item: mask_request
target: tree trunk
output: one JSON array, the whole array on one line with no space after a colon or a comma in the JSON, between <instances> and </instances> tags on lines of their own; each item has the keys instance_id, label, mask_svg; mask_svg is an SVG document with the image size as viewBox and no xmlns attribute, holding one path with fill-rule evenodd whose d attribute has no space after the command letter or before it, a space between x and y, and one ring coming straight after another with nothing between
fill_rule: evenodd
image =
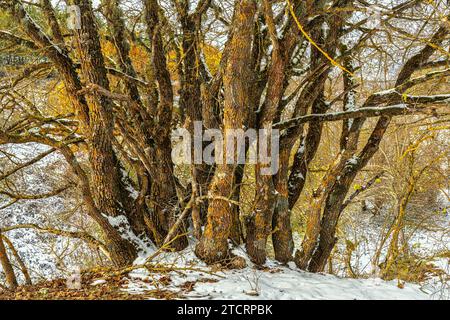
<instances>
[{"instance_id":1,"label":"tree trunk","mask_svg":"<svg viewBox=\"0 0 450 320\"><path fill-rule=\"evenodd\" d=\"M271 175L260 175L261 165L256 165L256 186L255 209L249 217L247 217L246 226L246 245L247 253L252 261L253 262L258 265L264 264L266 260L266 243L272 229L272 218L275 206L276 198L272 177Z\"/></svg>"},{"instance_id":2,"label":"tree trunk","mask_svg":"<svg viewBox=\"0 0 450 320\"><path fill-rule=\"evenodd\" d=\"M241 186L244 174L245 167L244 165L240 165L235 168L234 186L231 199L233 200L232 209L232 225L230 233L230 239L235 246L241 244L244 238L240 216L240 206L236 204L239 203L240 199Z\"/></svg>"},{"instance_id":3,"label":"tree trunk","mask_svg":"<svg viewBox=\"0 0 450 320\"><path fill-rule=\"evenodd\" d=\"M335 180L333 188L329 189L324 207L324 212L320 227L320 235L319 244L316 249L309 265L309 270L316 272L323 271L327 260L337 240L335 237L337 223L342 212L344 201L348 191L358 172L365 167L378 149L382 137L386 131L390 122L390 117L380 117L370 137L363 150L355 157L350 157L354 152L356 148L360 130L359 129L364 121L363 119L355 119L350 131L347 147L340 162L335 168L336 173L334 174ZM339 175L339 180L335 178Z\"/></svg>"},{"instance_id":4,"label":"tree trunk","mask_svg":"<svg viewBox=\"0 0 450 320\"><path fill-rule=\"evenodd\" d=\"M337 224L341 213L341 206L345 199L348 189L347 187L339 182L334 185L333 189L327 198L325 205L324 213L322 218L320 230L320 239L318 247L316 248L308 267L308 270L312 272L320 272L324 270L329 257L333 248L336 243L337 239L335 236Z\"/></svg>"},{"instance_id":5,"label":"tree trunk","mask_svg":"<svg viewBox=\"0 0 450 320\"><path fill-rule=\"evenodd\" d=\"M411 176L409 180L407 189L405 194L401 198L398 205L398 208L396 217L390 232L392 235L389 246L386 256L383 269L381 273L383 278L388 278L391 271L400 253L399 250L399 241L400 235L404 228L404 221L406 213L406 209L410 199L414 193L416 181L411 171Z\"/></svg>"},{"instance_id":6,"label":"tree trunk","mask_svg":"<svg viewBox=\"0 0 450 320\"><path fill-rule=\"evenodd\" d=\"M131 201L121 181L120 170L121 166L114 152L112 145L114 121L112 101L104 96L89 94L86 99L89 107L90 133L88 140L89 161L91 165L90 185L96 206L102 214L112 217L117 217L121 215L127 216L127 212L131 211L129 206ZM90 1L86 0L77 0L73 2L80 7L81 17L81 29L77 31L77 43L81 64L82 75L87 83L96 85L109 90L109 82L107 76L98 33ZM115 232L112 238L108 237L108 245L111 251L111 256L116 265L122 266L131 264L136 256L136 251L133 245ZM105 222L102 227L109 229Z\"/></svg>"},{"instance_id":7,"label":"tree trunk","mask_svg":"<svg viewBox=\"0 0 450 320\"><path fill-rule=\"evenodd\" d=\"M27 268L25 264L11 241L4 235L0 235L0 237L2 237L4 241L7 245L11 251L15 259L19 265L23 275L25 279L25 283L28 285L32 285L32 281Z\"/></svg>"},{"instance_id":8,"label":"tree trunk","mask_svg":"<svg viewBox=\"0 0 450 320\"><path fill-rule=\"evenodd\" d=\"M207 263L225 262L230 257L228 245L228 240L230 233L232 222L232 214L233 216L232 204L225 199L230 197L232 193L234 176L234 165L217 165L216 174L209 191L212 197L209 201L206 226L202 237L196 247L195 251L198 256Z\"/></svg>"},{"instance_id":9,"label":"tree trunk","mask_svg":"<svg viewBox=\"0 0 450 320\"><path fill-rule=\"evenodd\" d=\"M6 248L5 248L2 236L0 232L0 262L1 264L6 277L6 282L8 286L9 289L14 290L16 289L18 285L17 281L13 268L7 255Z\"/></svg>"},{"instance_id":10,"label":"tree trunk","mask_svg":"<svg viewBox=\"0 0 450 320\"><path fill-rule=\"evenodd\" d=\"M159 229L163 233L161 238L164 238L176 220L176 215L180 213L179 202L177 195L177 183L173 171L173 163L171 157L171 138L170 140L173 108L173 90L169 71L167 67L166 56L161 34L161 25L158 14L160 8L156 0L148 0L144 1L148 35L151 40L151 64L158 84L159 100L158 110L154 116L158 119L152 132L154 139L156 152L153 159L155 163L155 172L153 176L151 196L153 204L153 214ZM179 251L187 246L187 238L185 234L185 226L179 228L179 235L170 245Z\"/></svg>"},{"instance_id":11,"label":"tree trunk","mask_svg":"<svg viewBox=\"0 0 450 320\"><path fill-rule=\"evenodd\" d=\"M253 32L256 8L256 0L244 0L239 3L233 19L233 35L230 41L230 51L223 77L224 91L224 129L226 137L228 129L242 129L249 114L250 90L252 82L251 55ZM196 254L207 263L222 261L229 257L228 239L231 231L233 212L231 203L225 199L231 199L233 191L234 176L236 164L218 164L209 192L211 196L209 203L206 227L203 235L196 248ZM228 154L225 146L224 155ZM235 151L234 159L238 159Z\"/></svg>"},{"instance_id":12,"label":"tree trunk","mask_svg":"<svg viewBox=\"0 0 450 320\"><path fill-rule=\"evenodd\" d=\"M293 259L292 255L294 248L291 223L291 212L289 207L288 192L288 182L289 158L291 149L282 145L280 149L279 163L280 167L278 172L274 179L275 187L277 194L276 203L272 219L272 241L276 260L282 263L287 263Z\"/></svg>"}]
</instances>

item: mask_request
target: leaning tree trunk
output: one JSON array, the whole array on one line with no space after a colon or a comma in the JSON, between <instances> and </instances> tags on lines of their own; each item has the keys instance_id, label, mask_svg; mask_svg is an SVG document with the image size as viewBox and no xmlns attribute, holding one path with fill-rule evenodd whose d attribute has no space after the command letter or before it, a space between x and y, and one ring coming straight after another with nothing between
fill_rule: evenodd
<instances>
[{"instance_id":1,"label":"leaning tree trunk","mask_svg":"<svg viewBox=\"0 0 450 320\"><path fill-rule=\"evenodd\" d=\"M17 288L18 284L13 268L7 254L6 250L1 233L0 234L0 262L1 264L6 277L6 282L7 284L9 289L14 290Z\"/></svg>"},{"instance_id":2,"label":"leaning tree trunk","mask_svg":"<svg viewBox=\"0 0 450 320\"><path fill-rule=\"evenodd\" d=\"M80 179L83 196L89 209L89 213L100 226L105 234L105 240L114 264L123 266L132 263L136 255L135 249L129 241L122 239L118 231L113 228L104 215L116 216L123 213L123 206L128 203L121 189L117 163L112 148L111 140L112 136L112 113L110 101L106 99L92 96L88 99L80 92L83 88L75 66L63 44L55 45L28 14L20 2L16 2L9 7L12 14L21 21L24 30L38 48L54 63L61 75L70 101L82 123L82 128L88 137L89 154L93 179L94 183L98 183L97 188L91 188L88 177L67 146L57 146ZM77 33L78 43L83 42L80 55L82 73L87 82L108 88L107 80L100 48L99 37L95 27L95 23L90 2L78 0L73 2L80 7L82 27ZM44 12L52 27L53 35L57 37L59 33L47 1Z\"/></svg>"},{"instance_id":3,"label":"leaning tree trunk","mask_svg":"<svg viewBox=\"0 0 450 320\"><path fill-rule=\"evenodd\" d=\"M308 267L310 271L316 272L324 270L327 260L337 240L335 236L337 224L342 211L344 201L348 191L358 172L365 167L378 149L382 138L387 129L390 122L390 117L382 116L379 120L363 150L355 157L349 158L356 148L360 130L359 129L364 121L363 119L355 119L350 131L348 145L343 158L340 164L336 169L339 180L335 179L334 187L328 191L322 219L320 226L320 236L319 243L313 255Z\"/></svg>"},{"instance_id":4,"label":"leaning tree trunk","mask_svg":"<svg viewBox=\"0 0 450 320\"><path fill-rule=\"evenodd\" d=\"M341 213L341 207L348 191L349 182L343 183L342 178L335 184L325 203L325 207L320 228L320 239L319 244L315 250L311 260L309 263L308 270L312 272L319 272L323 271L333 248L337 241L335 236L337 224Z\"/></svg>"},{"instance_id":5,"label":"leaning tree trunk","mask_svg":"<svg viewBox=\"0 0 450 320\"><path fill-rule=\"evenodd\" d=\"M158 239L164 236L159 234L155 227L151 228L145 224L148 217L147 208L145 202L145 198L151 195L149 183L149 177L155 176L156 170L152 164L155 162L152 158L154 154L152 135L152 122L151 116L146 107L143 103L136 83L127 78L122 80L124 81L124 91L128 96L130 101L121 119L117 121L118 123L117 127L122 134L126 142L141 161L143 166L136 168L142 189L140 194L134 206L127 216L132 230L137 235L145 234L156 243ZM126 37L126 28L122 10L120 6L119 0L104 1L103 9L109 28L111 40L115 44L116 53L118 57L117 61L120 71L134 79L137 75L130 56L130 45ZM152 98L157 101L155 90L153 87L149 90ZM125 130L124 126L135 129L135 134L131 134Z\"/></svg>"},{"instance_id":6,"label":"leaning tree trunk","mask_svg":"<svg viewBox=\"0 0 450 320\"><path fill-rule=\"evenodd\" d=\"M25 283L28 285L32 285L32 281L30 275L26 266L23 260L15 248L12 242L4 235L0 235L0 237L2 237L5 243L6 243L13 255L20 268L25 279Z\"/></svg>"},{"instance_id":7,"label":"leaning tree trunk","mask_svg":"<svg viewBox=\"0 0 450 320\"><path fill-rule=\"evenodd\" d=\"M120 165L112 146L114 122L113 115L113 102L107 97L89 93L86 98L89 109L89 125L90 133L87 142L88 146L89 160L91 167L91 191L97 208L105 215L112 217L124 215L131 211L129 206L131 202L127 192L122 184L120 173ZM81 17L81 28L76 31L77 46L81 64L82 75L87 84L93 84L109 90L109 83L100 44L99 36L96 26L96 22L90 2L86 0L77 0L73 2L80 7ZM120 265L132 263L137 254L133 245L124 239L117 238L109 242L111 249L117 257L121 256L121 252L124 251L124 257L115 262Z\"/></svg>"}]
</instances>

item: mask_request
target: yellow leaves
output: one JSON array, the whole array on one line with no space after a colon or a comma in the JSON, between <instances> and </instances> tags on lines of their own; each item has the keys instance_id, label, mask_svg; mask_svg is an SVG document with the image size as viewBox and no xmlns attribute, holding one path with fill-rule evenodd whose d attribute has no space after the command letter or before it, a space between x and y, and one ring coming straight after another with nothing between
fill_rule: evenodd
<instances>
[{"instance_id":1,"label":"yellow leaves","mask_svg":"<svg viewBox=\"0 0 450 320\"><path fill-rule=\"evenodd\" d=\"M58 82L51 90L48 95L48 105L47 103L48 110L46 110L50 115L54 116L73 112L73 109L66 92L64 84L62 82Z\"/></svg>"},{"instance_id":2,"label":"yellow leaves","mask_svg":"<svg viewBox=\"0 0 450 320\"><path fill-rule=\"evenodd\" d=\"M353 187L355 191L361 190L362 188L363 187L359 184L355 184Z\"/></svg>"},{"instance_id":3,"label":"yellow leaves","mask_svg":"<svg viewBox=\"0 0 450 320\"><path fill-rule=\"evenodd\" d=\"M405 93L404 94L403 92L402 97L403 102L407 102L408 95Z\"/></svg>"},{"instance_id":4,"label":"yellow leaves","mask_svg":"<svg viewBox=\"0 0 450 320\"><path fill-rule=\"evenodd\" d=\"M175 50L172 50L168 52L167 66L170 73L172 79L178 80L177 68L181 63L181 61L178 61L178 59L177 54Z\"/></svg>"},{"instance_id":5,"label":"yellow leaves","mask_svg":"<svg viewBox=\"0 0 450 320\"><path fill-rule=\"evenodd\" d=\"M137 73L141 73L141 74L145 73L146 69L150 62L150 57L145 49L140 46L134 45L136 44L131 44L129 54L129 56L132 62L133 66ZM117 60L118 56L115 44L109 41L102 41L101 45L102 47L102 52L105 57L113 60ZM108 64L107 58L106 60L107 64Z\"/></svg>"},{"instance_id":6,"label":"yellow leaves","mask_svg":"<svg viewBox=\"0 0 450 320\"><path fill-rule=\"evenodd\" d=\"M213 46L202 43L201 48L206 65L212 75L215 75L218 71L222 55L219 49ZM181 57L177 57L177 53L173 50L168 53L168 68L170 72L173 79L177 79L177 69L180 65L184 57L183 53L181 53ZM199 54L197 54L197 58L200 58Z\"/></svg>"},{"instance_id":7,"label":"yellow leaves","mask_svg":"<svg viewBox=\"0 0 450 320\"><path fill-rule=\"evenodd\" d=\"M101 45L103 54L106 57L110 58L114 58L116 54L116 50L114 44L108 41L102 41Z\"/></svg>"},{"instance_id":8,"label":"yellow leaves","mask_svg":"<svg viewBox=\"0 0 450 320\"><path fill-rule=\"evenodd\" d=\"M135 69L137 73L145 73L148 63L149 65L150 58L147 52L141 47L134 45L132 45L130 49L130 57L132 61L133 66Z\"/></svg>"},{"instance_id":9,"label":"yellow leaves","mask_svg":"<svg viewBox=\"0 0 450 320\"><path fill-rule=\"evenodd\" d=\"M380 178L378 178L374 181L377 183L381 183L382 181L382 179Z\"/></svg>"},{"instance_id":10,"label":"yellow leaves","mask_svg":"<svg viewBox=\"0 0 450 320\"><path fill-rule=\"evenodd\" d=\"M219 68L220 62L222 55L220 51L216 48L212 46L205 44L202 47L202 48L207 66L213 76L214 75L216 74Z\"/></svg>"}]
</instances>

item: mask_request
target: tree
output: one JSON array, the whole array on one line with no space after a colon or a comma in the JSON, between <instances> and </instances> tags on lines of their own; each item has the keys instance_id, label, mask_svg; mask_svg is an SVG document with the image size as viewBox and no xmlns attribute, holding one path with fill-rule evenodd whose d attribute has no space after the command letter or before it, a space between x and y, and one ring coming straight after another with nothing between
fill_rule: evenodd
<instances>
[{"instance_id":1,"label":"tree","mask_svg":"<svg viewBox=\"0 0 450 320\"><path fill-rule=\"evenodd\" d=\"M18 283L12 266L7 254L6 250L1 233L0 234L0 262L6 276L6 281L9 288L9 289L14 290L18 285Z\"/></svg>"},{"instance_id":2,"label":"tree","mask_svg":"<svg viewBox=\"0 0 450 320\"><path fill-rule=\"evenodd\" d=\"M371 14L373 7L364 1L342 0L330 1L232 1L228 2L176 0L167 1L145 0L139 2L143 16L124 11L120 0L103 0L97 9L89 0L67 1L79 11L79 26L70 31L64 22L63 8L47 0L30 3L2 0L0 7L14 22L0 31L0 42L26 51L27 55L43 59L11 72L11 80L0 88L2 102L18 119L0 130L0 144L41 143L62 154L77 177L87 214L99 225L104 235L106 250L116 267L133 263L139 249L133 236L150 239L157 246L170 245L172 249L181 250L187 246L187 230L191 222L197 239L196 254L207 263L228 263L233 260L228 241L240 242L243 236L250 259L261 266L267 258L267 240L272 236L276 260L285 263L294 259L299 268L322 272L336 242L336 228L352 183L374 156L394 116L429 112L437 117L450 98L448 93L434 92L430 95L413 95L411 88L448 78L448 17L442 18L436 13L441 9L448 14L448 8L444 2L437 3L433 14L425 16L414 10L434 5L409 0L387 7L378 2L373 6L384 9L381 17ZM230 130L249 128L281 131L277 172L271 175L261 174L267 164L259 160L254 167L255 187L254 206L245 219L245 235L241 225L242 211L240 195L244 170L251 168L250 164L225 163L209 164L192 162L187 170L188 179L183 183L172 158L171 129L184 127L194 136L196 121L203 121L201 130L218 129L225 137ZM322 180L309 198L306 232L299 251L293 255L291 212L304 192L306 178L321 143L325 124L340 121L339 151L331 156ZM372 76L361 68L377 59L368 53L373 45L378 55L391 54L376 44L383 41L395 48L394 54L404 56L395 67L396 79L389 90L368 93L357 90L361 79ZM63 86L67 104L64 113L50 114L42 104L32 102L20 93L20 82L44 82L52 70ZM219 66L208 66L205 60L207 48L221 52ZM131 48L139 48L148 59L144 68L137 68ZM414 36L396 24L402 20L424 33ZM338 90L329 95L330 83L336 84ZM262 150L263 139L257 138L257 149ZM134 235L124 234L125 223ZM230 146L224 144L222 153L227 154ZM372 130L368 137L361 135L367 129ZM371 27L374 18L381 27ZM16 27L21 31L13 34L11 30ZM373 127L370 118L378 118Z\"/></svg>"}]
</instances>

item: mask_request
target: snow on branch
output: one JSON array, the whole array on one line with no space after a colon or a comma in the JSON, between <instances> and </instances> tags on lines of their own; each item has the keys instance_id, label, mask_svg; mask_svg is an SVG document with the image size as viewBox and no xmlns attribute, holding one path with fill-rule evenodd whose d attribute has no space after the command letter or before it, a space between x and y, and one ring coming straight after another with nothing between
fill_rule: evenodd
<instances>
[{"instance_id":1,"label":"snow on branch","mask_svg":"<svg viewBox=\"0 0 450 320\"><path fill-rule=\"evenodd\" d=\"M314 121L325 122L330 122L344 120L353 118L376 117L383 115L386 116L393 116L405 114L422 113L428 109L424 107L418 108L410 108L405 102L400 104L381 107L369 107L346 111L321 114L311 114L276 123L273 126L274 129L279 129L279 130L291 128L302 124ZM410 103L424 104L425 103L445 103L450 102L450 95L441 95L437 96L418 96L410 97L406 100Z\"/></svg>"}]
</instances>

